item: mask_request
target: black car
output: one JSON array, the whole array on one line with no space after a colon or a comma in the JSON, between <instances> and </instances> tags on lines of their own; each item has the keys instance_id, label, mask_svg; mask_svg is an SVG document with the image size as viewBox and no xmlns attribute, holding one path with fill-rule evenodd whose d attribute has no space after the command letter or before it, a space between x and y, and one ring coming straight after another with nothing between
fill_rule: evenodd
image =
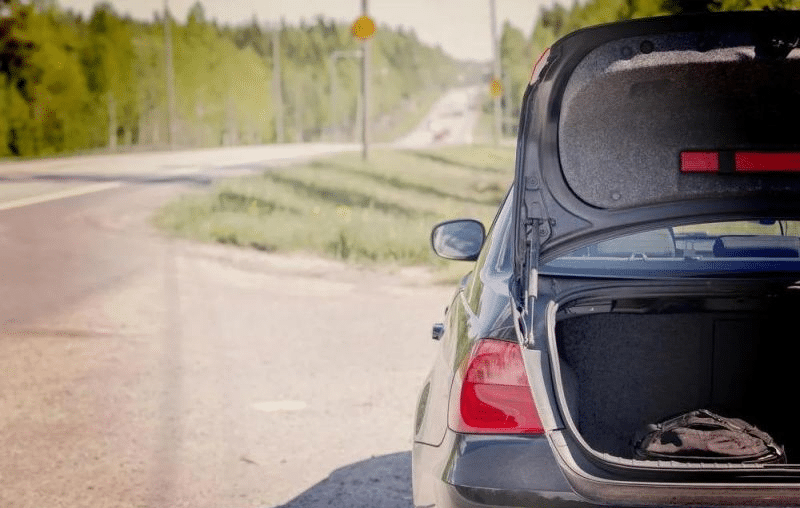
<instances>
[{"instance_id":1,"label":"black car","mask_svg":"<svg viewBox=\"0 0 800 508\"><path fill-rule=\"evenodd\" d=\"M800 505L800 427L795 412L800 340L795 314L800 312L800 48L800 12L761 12L686 15L624 22L577 31L557 42L537 65L522 106L514 183L489 231L476 221L460 220L439 224L432 233L433 250L445 258L476 261L433 333L442 344L418 400L413 443L413 492L416 507L551 506L781 506ZM775 461L725 454L716 442L693 454L650 456L642 453L642 434L672 418L698 412L726 422L740 422L746 432L763 434Z\"/></svg>"}]
</instances>

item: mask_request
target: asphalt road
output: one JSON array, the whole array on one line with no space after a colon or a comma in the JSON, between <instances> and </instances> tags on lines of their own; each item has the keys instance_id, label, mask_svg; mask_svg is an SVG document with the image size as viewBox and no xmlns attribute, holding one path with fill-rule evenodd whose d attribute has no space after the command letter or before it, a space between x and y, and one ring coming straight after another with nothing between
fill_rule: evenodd
<instances>
[{"instance_id":1,"label":"asphalt road","mask_svg":"<svg viewBox=\"0 0 800 508\"><path fill-rule=\"evenodd\" d=\"M180 192L207 186L215 178L353 146L303 145L158 154L82 157L0 165L0 356L0 507L318 507L410 507L409 452L414 399L435 351L429 324L438 319L453 290L431 284L423 269L368 270L307 256L271 254L169 239L149 226L150 215L161 203Z\"/></svg>"},{"instance_id":2,"label":"asphalt road","mask_svg":"<svg viewBox=\"0 0 800 508\"><path fill-rule=\"evenodd\" d=\"M411 148L435 145L454 144L471 144L473 140L473 132L478 121L481 96L480 87L476 86L471 86L453 89L438 100L432 107L429 113L414 130L396 141L394 145L400 148Z\"/></svg>"}]
</instances>

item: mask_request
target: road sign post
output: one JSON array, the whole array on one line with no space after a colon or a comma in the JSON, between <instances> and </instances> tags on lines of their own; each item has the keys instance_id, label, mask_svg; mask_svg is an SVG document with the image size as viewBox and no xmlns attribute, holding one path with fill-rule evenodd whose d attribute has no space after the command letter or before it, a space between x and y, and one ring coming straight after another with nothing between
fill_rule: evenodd
<instances>
[{"instance_id":1,"label":"road sign post","mask_svg":"<svg viewBox=\"0 0 800 508\"><path fill-rule=\"evenodd\" d=\"M355 20L352 26L352 34L362 41L362 51L363 51L362 64L362 158L368 161L369 145L369 110L370 82L370 38L375 34L375 25L372 19L368 15L368 0L362 0L362 16Z\"/></svg>"}]
</instances>

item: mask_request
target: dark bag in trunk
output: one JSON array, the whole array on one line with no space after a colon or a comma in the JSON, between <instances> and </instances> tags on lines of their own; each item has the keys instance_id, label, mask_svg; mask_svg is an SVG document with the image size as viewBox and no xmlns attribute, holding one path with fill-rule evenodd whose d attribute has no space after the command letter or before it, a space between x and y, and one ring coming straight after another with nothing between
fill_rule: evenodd
<instances>
[{"instance_id":1,"label":"dark bag in trunk","mask_svg":"<svg viewBox=\"0 0 800 508\"><path fill-rule=\"evenodd\" d=\"M635 439L635 456L640 459L697 462L763 463L786 463L785 451L766 433L740 419L727 418L702 409L680 415L658 424L651 425Z\"/></svg>"}]
</instances>

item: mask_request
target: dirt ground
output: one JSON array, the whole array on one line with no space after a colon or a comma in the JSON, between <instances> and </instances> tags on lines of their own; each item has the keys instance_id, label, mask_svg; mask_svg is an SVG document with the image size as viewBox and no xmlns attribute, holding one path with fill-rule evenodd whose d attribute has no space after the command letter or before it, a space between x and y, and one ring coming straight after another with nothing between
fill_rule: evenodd
<instances>
[{"instance_id":1,"label":"dirt ground","mask_svg":"<svg viewBox=\"0 0 800 508\"><path fill-rule=\"evenodd\" d=\"M453 286L436 286L425 269L366 269L304 255L280 255L169 239L148 225L154 209L181 192L204 188L218 178L261 171L269 166L359 147L316 143L136 154L84 156L1 163L0 171L0 390L0 508L81 507L285 507L407 508L411 505L409 453L416 396L437 349L429 334L452 296ZM454 106L470 109L468 88L447 93L413 134L397 145L429 146L445 115L449 143L468 142L477 113L450 115Z\"/></svg>"},{"instance_id":2,"label":"dirt ground","mask_svg":"<svg viewBox=\"0 0 800 508\"><path fill-rule=\"evenodd\" d=\"M148 210L162 200L149 189L102 193L4 216L0 231L6 241L2 294L3 332L0 341L0 442L0 507L255 507L367 506L382 508L410 506L409 451L416 394L435 355L436 343L430 339L430 324L440 319L454 288L434 285L426 269L367 269L304 255L283 255L168 239L147 225Z\"/></svg>"}]
</instances>

